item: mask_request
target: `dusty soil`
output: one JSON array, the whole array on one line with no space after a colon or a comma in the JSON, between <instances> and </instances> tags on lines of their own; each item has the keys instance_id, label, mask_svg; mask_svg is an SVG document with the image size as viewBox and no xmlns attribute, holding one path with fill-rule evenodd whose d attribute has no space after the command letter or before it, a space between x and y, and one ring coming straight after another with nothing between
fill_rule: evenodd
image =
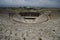
<instances>
[{"instance_id":1,"label":"dusty soil","mask_svg":"<svg viewBox=\"0 0 60 40\"><path fill-rule=\"evenodd\" d=\"M48 21L46 21L38 23L25 23L14 21L13 22L10 18L9 20L9 14L7 13L0 13L0 40L60 40L60 13L51 13L51 16L50 16Z\"/></svg>"}]
</instances>

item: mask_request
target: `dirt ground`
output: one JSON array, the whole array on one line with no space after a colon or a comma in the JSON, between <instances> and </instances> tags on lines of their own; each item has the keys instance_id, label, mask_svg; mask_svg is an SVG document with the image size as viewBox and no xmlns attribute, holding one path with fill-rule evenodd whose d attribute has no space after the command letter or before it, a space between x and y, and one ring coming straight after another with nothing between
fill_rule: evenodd
<instances>
[{"instance_id":1,"label":"dirt ground","mask_svg":"<svg viewBox=\"0 0 60 40\"><path fill-rule=\"evenodd\" d=\"M12 19L9 19L9 14L7 13L0 13L0 40L60 40L60 13L51 13L51 15L48 21L46 21L38 23L24 23L15 21L13 20L12 22ZM43 18L42 16L41 18Z\"/></svg>"}]
</instances>

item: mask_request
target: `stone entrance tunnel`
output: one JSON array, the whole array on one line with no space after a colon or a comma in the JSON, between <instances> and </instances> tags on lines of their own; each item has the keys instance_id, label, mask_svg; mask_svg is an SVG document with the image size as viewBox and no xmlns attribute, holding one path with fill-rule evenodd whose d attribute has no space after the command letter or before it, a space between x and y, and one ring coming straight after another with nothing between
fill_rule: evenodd
<instances>
[{"instance_id":1,"label":"stone entrance tunnel","mask_svg":"<svg viewBox=\"0 0 60 40\"><path fill-rule=\"evenodd\" d=\"M23 12L18 14L21 15L23 17L25 18L23 19L27 19L30 20L28 19L35 20L37 16L38 18L41 14L37 12Z\"/></svg>"}]
</instances>

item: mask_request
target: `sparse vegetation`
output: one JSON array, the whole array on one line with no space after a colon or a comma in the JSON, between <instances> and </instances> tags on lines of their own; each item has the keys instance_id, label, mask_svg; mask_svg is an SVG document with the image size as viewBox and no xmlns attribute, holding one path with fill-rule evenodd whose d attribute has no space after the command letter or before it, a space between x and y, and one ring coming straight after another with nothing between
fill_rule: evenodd
<instances>
[{"instance_id":1,"label":"sparse vegetation","mask_svg":"<svg viewBox=\"0 0 60 40\"><path fill-rule=\"evenodd\" d=\"M9 11L13 12L14 10L15 14L17 12L18 13L22 11L25 11L34 10L42 12L42 13L48 11L56 12L60 12L60 8L27 8L25 7L21 8L23 7L17 8L13 8L9 7L3 8L0 7L0 12L8 11L11 12Z\"/></svg>"}]
</instances>

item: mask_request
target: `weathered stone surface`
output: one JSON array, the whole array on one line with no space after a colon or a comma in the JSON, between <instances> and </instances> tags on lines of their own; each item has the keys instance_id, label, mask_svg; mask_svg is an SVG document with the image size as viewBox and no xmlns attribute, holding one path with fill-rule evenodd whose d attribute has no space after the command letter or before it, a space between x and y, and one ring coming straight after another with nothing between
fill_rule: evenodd
<instances>
[{"instance_id":1,"label":"weathered stone surface","mask_svg":"<svg viewBox=\"0 0 60 40\"><path fill-rule=\"evenodd\" d=\"M9 19L9 14L8 13L2 13L0 14L0 40L60 40L60 13L51 13L51 16L50 16L48 21L40 22L40 23L22 23L22 22L19 22L19 21L17 22L17 21L14 21L14 20L12 21L12 19ZM40 17L43 18L43 17ZM47 15L46 15L47 16ZM45 17L45 16L44 17ZM44 20L44 19L43 20Z\"/></svg>"}]
</instances>

